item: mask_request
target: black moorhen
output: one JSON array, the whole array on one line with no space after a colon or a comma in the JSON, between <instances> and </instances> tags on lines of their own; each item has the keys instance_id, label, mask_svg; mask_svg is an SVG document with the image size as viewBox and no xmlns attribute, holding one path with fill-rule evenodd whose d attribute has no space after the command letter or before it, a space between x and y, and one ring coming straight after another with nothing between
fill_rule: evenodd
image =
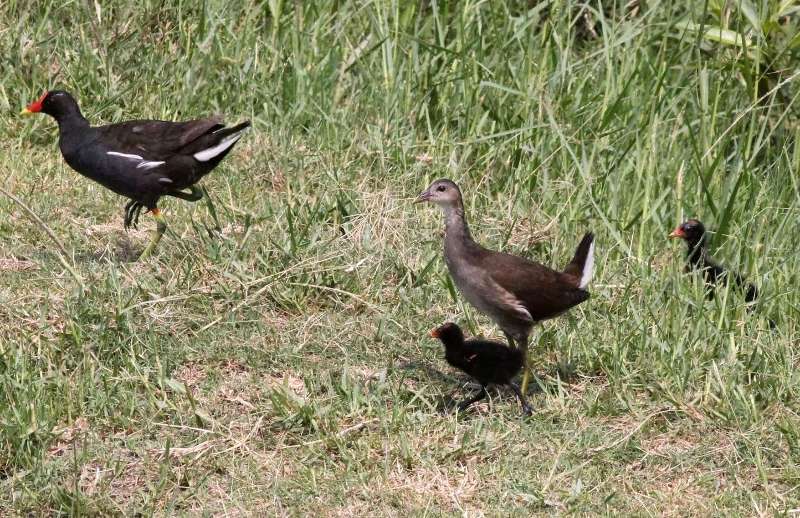
<instances>
[{"instance_id":1,"label":"black moorhen","mask_svg":"<svg viewBox=\"0 0 800 518\"><path fill-rule=\"evenodd\" d=\"M166 223L157 206L160 197L167 195L194 202L202 198L202 191L194 185L221 162L250 125L249 120L227 128L219 116L181 122L173 122L154 120L136 120L92 128L82 115L75 99L66 91L48 91L23 110L21 114L45 113L53 117L59 125L59 146L65 160L72 169L130 200L125 209L124 227L136 226L142 208L152 212L157 222L157 230L139 258L145 258L154 250L166 229Z\"/></svg>"},{"instance_id":2,"label":"black moorhen","mask_svg":"<svg viewBox=\"0 0 800 518\"><path fill-rule=\"evenodd\" d=\"M587 233L581 241L572 260L561 273L541 264L519 257L483 248L472 239L465 218L461 192L455 183L446 178L435 181L417 197L417 202L432 202L442 207L445 219L444 257L455 284L467 300L476 308L493 319L506 335L510 345L515 345L522 350L524 361L522 392L526 393L529 375L527 353L528 339L532 328L537 322L555 317L590 297L585 289L591 279L593 267L593 233Z\"/></svg>"},{"instance_id":3,"label":"black moorhen","mask_svg":"<svg viewBox=\"0 0 800 518\"><path fill-rule=\"evenodd\" d=\"M471 376L481 384L481 390L473 397L460 403L458 407L461 412L474 403L486 397L486 387L491 384L510 386L520 401L524 415L530 415L532 410L519 388L510 380L517 375L523 366L523 351L494 341L475 339L465 340L462 332L457 324L449 322L430 331L430 336L439 339L445 347L445 359L452 366Z\"/></svg>"},{"instance_id":4,"label":"black moorhen","mask_svg":"<svg viewBox=\"0 0 800 518\"><path fill-rule=\"evenodd\" d=\"M751 302L755 300L758 294L757 288L748 282L738 273L729 271L712 259L707 248L706 230L702 222L696 219L690 219L678 225L669 235L670 238L682 238L688 245L687 262L684 270L688 273L695 270L702 271L707 288L707 298L711 300L714 296L714 291L718 282L726 283L732 280L736 288L744 292L746 302Z\"/></svg>"}]
</instances>

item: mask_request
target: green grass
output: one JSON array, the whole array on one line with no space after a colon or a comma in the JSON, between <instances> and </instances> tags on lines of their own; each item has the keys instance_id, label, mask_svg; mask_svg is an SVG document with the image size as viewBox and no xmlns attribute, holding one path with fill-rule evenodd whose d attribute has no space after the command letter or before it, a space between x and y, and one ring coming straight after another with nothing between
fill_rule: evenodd
<instances>
[{"instance_id":1,"label":"green grass","mask_svg":"<svg viewBox=\"0 0 800 518\"><path fill-rule=\"evenodd\" d=\"M119 8L97 2L10 1L0 6L0 186L32 210L64 245L66 256L20 204L0 194L0 514L151 514L412 515L600 513L635 515L779 515L800 507L798 239L800 235L800 148L796 81L788 69L780 96L757 99L734 50L711 46L676 26L681 20L706 21L701 2L604 3L552 2L415 2L149 1ZM432 179L447 176L461 184L474 235L486 245L563 267L584 231L598 234L591 301L540 327L534 341L536 416L523 421L512 394L494 392L492 404L464 415L442 412L444 405L471 392L464 377L448 368L427 330L451 318L466 325L470 333L499 337L500 331L456 296L441 258L441 214L410 202ZM230 122L251 118L255 127L204 184L208 202L163 201L170 228L155 256L141 264L126 260L146 243L153 219L127 234L121 229L124 200L69 170L58 152L56 126L49 117L21 118L15 114L45 89L60 87L75 93L88 119L96 124L134 118L189 118L222 111ZM682 274L684 247L665 238L676 222L697 215L715 230L715 254L759 284L763 296L752 315L733 291L706 302L700 282Z\"/></svg>"}]
</instances>

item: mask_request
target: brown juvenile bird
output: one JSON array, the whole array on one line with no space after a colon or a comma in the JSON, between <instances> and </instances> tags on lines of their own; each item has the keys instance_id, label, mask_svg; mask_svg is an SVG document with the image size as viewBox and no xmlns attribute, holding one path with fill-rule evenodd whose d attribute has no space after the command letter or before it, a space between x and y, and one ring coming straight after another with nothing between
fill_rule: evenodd
<instances>
[{"instance_id":1,"label":"brown juvenile bird","mask_svg":"<svg viewBox=\"0 0 800 518\"><path fill-rule=\"evenodd\" d=\"M454 283L470 304L494 320L506 335L510 345L515 345L523 351L524 368L521 392L526 393L529 376L527 353L529 334L537 322L555 317L589 298L589 292L585 289L592 277L593 263L593 233L587 233L581 241L572 260L563 271L557 271L535 262L505 253L488 250L475 242L471 236L465 218L461 192L455 183L447 179L435 180L418 198L416 202L430 202L439 205L444 212L445 222L444 257Z\"/></svg>"},{"instance_id":2,"label":"brown juvenile bird","mask_svg":"<svg viewBox=\"0 0 800 518\"><path fill-rule=\"evenodd\" d=\"M707 288L707 298L712 300L717 283L727 283L732 281L734 286L743 292L746 302L752 302L757 298L758 294L757 288L752 284L748 283L740 274L728 270L712 259L707 247L706 231L704 226L698 219L690 219L678 225L669 236L671 238L679 238L684 240L688 245L687 262L685 269L687 273L698 270L702 272Z\"/></svg>"},{"instance_id":3,"label":"brown juvenile bird","mask_svg":"<svg viewBox=\"0 0 800 518\"><path fill-rule=\"evenodd\" d=\"M486 387L492 384L501 386L506 385L512 388L519 400L525 415L530 415L532 410L518 386L511 381L520 371L524 365L522 349L512 348L498 342L479 339L465 340L461 329L454 323L449 322L430 331L430 336L439 339L445 347L445 359L452 366L471 376L481 384L481 390L475 396L460 403L458 407L461 412L474 403L486 397Z\"/></svg>"}]
</instances>

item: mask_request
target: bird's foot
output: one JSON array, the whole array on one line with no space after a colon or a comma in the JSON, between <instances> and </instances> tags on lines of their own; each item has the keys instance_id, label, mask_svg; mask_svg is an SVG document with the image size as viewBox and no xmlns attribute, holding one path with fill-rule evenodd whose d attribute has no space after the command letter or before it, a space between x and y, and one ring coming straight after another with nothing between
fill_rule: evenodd
<instances>
[{"instance_id":1,"label":"bird's foot","mask_svg":"<svg viewBox=\"0 0 800 518\"><path fill-rule=\"evenodd\" d=\"M534 414L532 413L534 412L532 407L526 403L522 405L522 410L524 417L530 417Z\"/></svg>"},{"instance_id":2,"label":"bird's foot","mask_svg":"<svg viewBox=\"0 0 800 518\"><path fill-rule=\"evenodd\" d=\"M460 403L456 406L456 410L458 414L459 413L463 412L472 405L473 402L468 400L469 401L464 401Z\"/></svg>"},{"instance_id":3,"label":"bird's foot","mask_svg":"<svg viewBox=\"0 0 800 518\"><path fill-rule=\"evenodd\" d=\"M458 412L462 412L474 403L483 399L487 396L486 387L481 387L481 390L474 396L462 402L457 406Z\"/></svg>"},{"instance_id":4,"label":"bird's foot","mask_svg":"<svg viewBox=\"0 0 800 518\"><path fill-rule=\"evenodd\" d=\"M138 228L138 223L140 214L144 207L143 204L135 200L131 200L125 207L124 226L125 230L128 230L131 226L135 229Z\"/></svg>"},{"instance_id":5,"label":"bird's foot","mask_svg":"<svg viewBox=\"0 0 800 518\"><path fill-rule=\"evenodd\" d=\"M509 385L515 393L520 402L524 417L530 417L533 413L533 409L528 403L520 388L514 383L509 383Z\"/></svg>"},{"instance_id":6,"label":"bird's foot","mask_svg":"<svg viewBox=\"0 0 800 518\"><path fill-rule=\"evenodd\" d=\"M196 202L203 198L203 189L193 185L189 187L189 193L179 190L171 191L167 193L168 195L191 202Z\"/></svg>"}]
</instances>

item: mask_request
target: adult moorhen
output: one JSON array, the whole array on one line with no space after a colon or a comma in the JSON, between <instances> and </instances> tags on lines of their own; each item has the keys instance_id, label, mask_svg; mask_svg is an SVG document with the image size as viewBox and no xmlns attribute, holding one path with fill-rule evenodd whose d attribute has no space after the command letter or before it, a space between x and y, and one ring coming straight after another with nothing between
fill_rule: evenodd
<instances>
[{"instance_id":1,"label":"adult moorhen","mask_svg":"<svg viewBox=\"0 0 800 518\"><path fill-rule=\"evenodd\" d=\"M143 208L152 212L157 222L157 228L150 242L139 258L145 258L154 250L166 229L166 223L157 205L160 197L167 195L194 202L202 198L202 191L194 185L221 162L250 125L249 120L227 128L219 116L181 122L173 122L154 120L136 120L92 128L82 115L75 99L66 91L48 91L23 110L21 114L45 113L53 117L59 125L59 146L66 163L76 171L115 192L130 199L125 208L124 227L137 226L139 216Z\"/></svg>"},{"instance_id":2,"label":"adult moorhen","mask_svg":"<svg viewBox=\"0 0 800 518\"><path fill-rule=\"evenodd\" d=\"M445 359L452 366L471 376L481 384L481 390L473 397L460 403L458 407L461 412L474 403L486 397L486 387L491 384L510 386L519 399L524 415L530 415L532 410L519 388L510 380L517 375L523 366L523 351L494 341L475 339L465 340L461 329L454 323L449 322L430 331L430 336L439 339L445 347Z\"/></svg>"},{"instance_id":3,"label":"adult moorhen","mask_svg":"<svg viewBox=\"0 0 800 518\"><path fill-rule=\"evenodd\" d=\"M587 233L581 241L572 260L561 273L541 264L519 257L483 248L472 239L465 218L461 192L455 183L445 178L435 181L417 197L417 202L431 202L440 206L444 212L445 222L444 254L446 263L456 286L472 305L495 321L505 334L510 344L518 347L523 351L524 365L522 392L526 393L529 375L527 353L528 340L531 329L537 322L555 317L590 297L585 289L591 279L593 267L593 233Z\"/></svg>"},{"instance_id":4,"label":"adult moorhen","mask_svg":"<svg viewBox=\"0 0 800 518\"><path fill-rule=\"evenodd\" d=\"M690 219L678 225L669 235L670 238L679 238L684 240L688 245L686 272L700 270L703 274L707 289L707 298L712 299L718 282L726 283L732 280L736 288L744 292L746 302L751 302L755 300L758 294L757 288L752 284L748 283L742 276L735 272L730 272L721 265L712 259L707 247L706 231L703 223L696 219Z\"/></svg>"}]
</instances>

